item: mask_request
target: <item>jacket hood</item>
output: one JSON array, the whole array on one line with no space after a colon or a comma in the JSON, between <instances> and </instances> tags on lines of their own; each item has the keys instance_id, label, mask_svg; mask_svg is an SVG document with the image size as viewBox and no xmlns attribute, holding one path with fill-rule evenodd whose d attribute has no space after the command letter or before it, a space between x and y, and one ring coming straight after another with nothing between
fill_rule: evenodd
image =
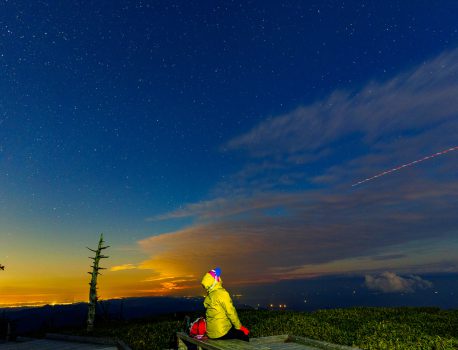
<instances>
[{"instance_id":1,"label":"jacket hood","mask_svg":"<svg viewBox=\"0 0 458 350\"><path fill-rule=\"evenodd\" d=\"M222 281L221 277L219 277L219 281L216 281L214 277L209 273L206 273L203 277L201 283L207 292L209 292L215 289L217 289L222 287Z\"/></svg>"}]
</instances>

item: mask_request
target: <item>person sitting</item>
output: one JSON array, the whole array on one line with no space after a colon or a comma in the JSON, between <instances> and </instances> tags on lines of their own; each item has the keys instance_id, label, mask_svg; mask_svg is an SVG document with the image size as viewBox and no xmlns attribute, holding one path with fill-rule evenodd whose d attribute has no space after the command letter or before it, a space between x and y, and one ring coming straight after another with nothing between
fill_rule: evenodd
<instances>
[{"instance_id":1,"label":"person sitting","mask_svg":"<svg viewBox=\"0 0 458 350\"><path fill-rule=\"evenodd\" d=\"M221 268L216 268L206 273L203 277L201 283L204 288L207 292L207 295L204 301L204 305L206 309L207 336L212 339L238 339L246 341L249 341L249 330L241 324L229 293L222 287Z\"/></svg>"}]
</instances>

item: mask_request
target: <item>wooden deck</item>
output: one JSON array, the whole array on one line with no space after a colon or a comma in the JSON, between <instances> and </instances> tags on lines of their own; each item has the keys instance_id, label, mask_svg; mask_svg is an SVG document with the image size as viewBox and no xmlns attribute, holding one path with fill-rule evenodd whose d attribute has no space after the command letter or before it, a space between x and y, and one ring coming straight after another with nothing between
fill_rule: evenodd
<instances>
[{"instance_id":1,"label":"wooden deck","mask_svg":"<svg viewBox=\"0 0 458 350\"><path fill-rule=\"evenodd\" d=\"M97 344L93 344L73 342L57 340L43 339L38 339L21 342L14 342L0 343L0 350L117 350L118 348L112 345Z\"/></svg>"},{"instance_id":2,"label":"wooden deck","mask_svg":"<svg viewBox=\"0 0 458 350\"><path fill-rule=\"evenodd\" d=\"M22 337L17 337L16 341L6 342L0 342L0 350L132 350L123 341L115 339L98 337L81 336L47 333L45 339L41 339Z\"/></svg>"},{"instance_id":3,"label":"wooden deck","mask_svg":"<svg viewBox=\"0 0 458 350\"><path fill-rule=\"evenodd\" d=\"M246 342L239 340L214 340L210 339L202 340L198 340L190 337L186 334L181 332L177 332L178 344L178 350L186 350L191 349L204 350L360 350L360 349L342 345L329 343L312 339L290 335L283 335L267 337L255 338L250 339L250 342Z\"/></svg>"}]
</instances>

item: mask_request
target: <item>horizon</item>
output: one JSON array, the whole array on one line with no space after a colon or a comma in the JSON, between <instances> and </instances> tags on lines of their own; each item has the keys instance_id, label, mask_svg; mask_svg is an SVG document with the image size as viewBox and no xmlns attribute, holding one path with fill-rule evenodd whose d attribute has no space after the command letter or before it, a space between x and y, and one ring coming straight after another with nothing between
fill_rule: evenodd
<instances>
[{"instance_id":1,"label":"horizon","mask_svg":"<svg viewBox=\"0 0 458 350\"><path fill-rule=\"evenodd\" d=\"M458 291L458 273L442 273L422 276L423 285L416 288L401 288L398 280L391 280L391 284L379 283L379 287L383 286L385 290L376 287L362 276L322 276L305 280L287 280L276 283L265 288L264 293L259 293L258 286L232 287L226 287L231 295L236 307L282 311L314 311L322 309L350 308L359 307L436 307L442 309L458 309L458 301L453 298ZM156 314L161 314L173 312L164 307L164 299L168 301L174 312L180 311L185 312L197 307L197 310L204 310L203 303L204 295L190 295L182 296L165 295L161 296L153 296L123 297L98 300L102 304L107 303L111 304L122 303L125 310L130 311L148 306L143 315ZM81 305L88 305L87 299L70 303L46 303L11 305L0 305L0 310L10 311L49 307L60 307ZM182 301L189 301L188 305ZM109 307L116 309L115 305ZM154 305L160 306L158 310Z\"/></svg>"},{"instance_id":2,"label":"horizon","mask_svg":"<svg viewBox=\"0 0 458 350\"><path fill-rule=\"evenodd\" d=\"M94 249L102 232L109 247L101 266L107 268L99 278L99 296L103 299L126 297L200 295L200 278L213 267L221 266L224 283L236 294L245 289L260 295L286 281L309 281L330 276L361 276L365 287L396 303L402 293L419 293L436 288L427 275L458 274L458 176L458 3L453 1L409 3L394 1L349 4L341 1L235 1L225 4L203 1L197 5L184 1L147 3L133 0L54 4L21 0L3 3L0 18L0 64L2 68L0 112L0 305L71 303L87 300L90 263L87 247ZM456 285L450 282L443 293L458 293Z\"/></svg>"}]
</instances>

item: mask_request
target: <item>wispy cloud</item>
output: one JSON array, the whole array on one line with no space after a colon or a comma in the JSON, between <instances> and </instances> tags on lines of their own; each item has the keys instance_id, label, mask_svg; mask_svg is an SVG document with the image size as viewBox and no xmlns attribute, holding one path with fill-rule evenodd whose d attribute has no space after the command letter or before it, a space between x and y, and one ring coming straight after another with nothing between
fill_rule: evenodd
<instances>
[{"instance_id":1,"label":"wispy cloud","mask_svg":"<svg viewBox=\"0 0 458 350\"><path fill-rule=\"evenodd\" d=\"M179 276L175 276L167 275L164 271L160 271L160 274L155 276L146 278L142 280L142 289L138 289L135 291L142 293L146 293L150 295L165 295L182 291L187 291L191 289L196 290L198 285L197 279L195 275Z\"/></svg>"},{"instance_id":2,"label":"wispy cloud","mask_svg":"<svg viewBox=\"0 0 458 350\"><path fill-rule=\"evenodd\" d=\"M342 273L361 270L356 260L349 266L343 265L327 268L326 264L359 257L380 256L385 258L369 260L363 267L368 270L381 266L391 260L405 257L406 253L390 254L390 248L414 241L428 240L433 236L438 242L454 235L454 229L458 224L454 209L458 203L456 199L440 203L445 195L458 196L458 187L444 184L432 191L424 191L424 198L417 198L413 201L409 201L410 189L396 193L396 198L389 194L377 193L366 196L359 193L335 195L312 195L312 200L287 205L290 215L268 216L251 216L233 220L212 222L193 226L183 230L156 236L140 241L140 246L152 258L142 263L164 274L173 272L197 275L216 265L222 266L235 282L252 283L285 278L302 277L315 273ZM416 205L427 206L417 210Z\"/></svg>"},{"instance_id":3,"label":"wispy cloud","mask_svg":"<svg viewBox=\"0 0 458 350\"><path fill-rule=\"evenodd\" d=\"M345 141L346 136L360 135L363 142L371 147L384 139L397 136L401 133L411 132L416 134L426 128L437 128L443 123L452 123L456 128L458 108L457 96L458 92L458 49L443 54L407 72L402 73L386 82L371 82L359 91L355 92L336 91L327 98L305 107L300 107L290 113L270 119L262 123L249 132L231 140L225 145L229 149L243 149L256 157L286 156L291 161L300 160L309 161L327 154L321 152Z\"/></svg>"},{"instance_id":4,"label":"wispy cloud","mask_svg":"<svg viewBox=\"0 0 458 350\"><path fill-rule=\"evenodd\" d=\"M246 165L215 188L209 199L187 205L181 209L149 218L153 220L194 217L195 224L182 230L156 236L140 241L140 247L152 257L144 261L141 266L157 271L159 277L167 275L197 275L216 265L221 265L232 280L242 283L254 283L285 278L298 278L319 273L363 271L357 263L364 259L366 270L386 270L386 266L426 269L421 260L414 264L407 250L391 250L413 242L426 242L431 239L445 242L456 234L458 223L455 210L458 205L457 154L449 154L376 181L352 189L350 184L379 172L456 145L458 138L458 49L444 53L387 81L369 83L358 91L347 92L337 91L322 100L307 106L300 107L284 115L268 119L249 131L227 142L223 147L228 151L245 151L247 156ZM453 264L458 259L438 254L428 259L429 266L440 266L443 259Z\"/></svg>"},{"instance_id":5,"label":"wispy cloud","mask_svg":"<svg viewBox=\"0 0 458 350\"><path fill-rule=\"evenodd\" d=\"M125 264L116 266L112 266L110 269L110 271L119 271L135 269L138 267L136 265L132 264L128 263L130 264Z\"/></svg>"},{"instance_id":6,"label":"wispy cloud","mask_svg":"<svg viewBox=\"0 0 458 350\"><path fill-rule=\"evenodd\" d=\"M347 185L391 168L457 145L458 123L458 78L458 49L444 53L433 59L383 82L372 81L358 91L336 91L326 98L310 105L300 107L286 114L271 118L261 123L248 132L227 142L223 149L245 151L251 158L246 167L232 177L232 183L222 185L225 194L253 187L266 188L281 188L280 177L294 173L302 175L288 184L295 186L302 183L318 186L331 185ZM419 168L427 167L436 163L430 161ZM406 176L405 171L394 177ZM456 155L449 154L449 158L456 159Z\"/></svg>"},{"instance_id":7,"label":"wispy cloud","mask_svg":"<svg viewBox=\"0 0 458 350\"><path fill-rule=\"evenodd\" d=\"M432 283L418 276L412 275L407 276L403 277L396 274L392 272L384 272L376 276L368 275L365 276L365 286L369 289L385 293L411 293L418 289L424 289L432 287Z\"/></svg>"},{"instance_id":8,"label":"wispy cloud","mask_svg":"<svg viewBox=\"0 0 458 350\"><path fill-rule=\"evenodd\" d=\"M149 218L146 220L153 221L171 219L193 216L196 216L202 219L215 219L228 216L236 215L242 213L270 208L280 205L287 205L299 201L303 199L303 195L294 193L260 193L256 196L251 197L241 196L236 196L224 198L222 197L190 204L181 209L168 213Z\"/></svg>"},{"instance_id":9,"label":"wispy cloud","mask_svg":"<svg viewBox=\"0 0 458 350\"><path fill-rule=\"evenodd\" d=\"M157 282L166 283L170 282L177 283L193 281L195 280L195 276L194 275L182 276L183 277L171 276L164 275L161 277L150 277L145 279L144 282Z\"/></svg>"}]
</instances>

